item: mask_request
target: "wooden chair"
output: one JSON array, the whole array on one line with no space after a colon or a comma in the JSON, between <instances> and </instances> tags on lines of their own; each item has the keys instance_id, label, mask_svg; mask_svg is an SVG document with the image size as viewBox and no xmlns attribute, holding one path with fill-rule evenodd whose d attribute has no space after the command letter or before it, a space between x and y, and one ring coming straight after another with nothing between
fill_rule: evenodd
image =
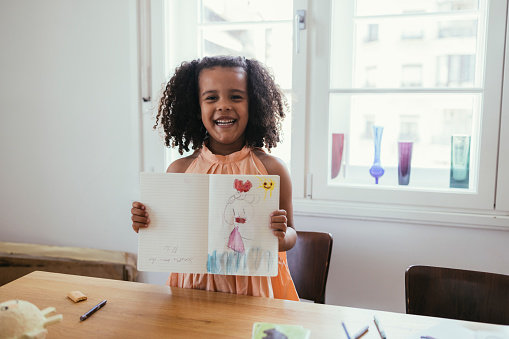
<instances>
[{"instance_id":1,"label":"wooden chair","mask_svg":"<svg viewBox=\"0 0 509 339\"><path fill-rule=\"evenodd\" d=\"M509 325L509 276L507 275L447 268L415 265L407 268L405 275L406 313L471 321Z\"/></svg>"},{"instance_id":2,"label":"wooden chair","mask_svg":"<svg viewBox=\"0 0 509 339\"><path fill-rule=\"evenodd\" d=\"M297 231L298 238L297 242L293 248L287 252L287 259L290 272L300 298L309 300L323 304L325 303L325 293L333 242L331 233L316 232Z\"/></svg>"}]
</instances>

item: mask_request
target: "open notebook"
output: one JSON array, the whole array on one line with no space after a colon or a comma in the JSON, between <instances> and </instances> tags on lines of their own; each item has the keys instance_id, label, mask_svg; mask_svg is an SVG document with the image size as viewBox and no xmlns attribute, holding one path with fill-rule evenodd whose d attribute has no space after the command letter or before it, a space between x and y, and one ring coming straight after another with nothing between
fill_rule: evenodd
<instances>
[{"instance_id":1,"label":"open notebook","mask_svg":"<svg viewBox=\"0 0 509 339\"><path fill-rule=\"evenodd\" d=\"M140 200L146 207L151 221L148 228L139 230L138 255L138 270L143 271L186 273L209 273L231 275L276 276L278 268L278 241L269 228L270 214L279 208L279 176L180 174L168 173L140 173Z\"/></svg>"}]
</instances>

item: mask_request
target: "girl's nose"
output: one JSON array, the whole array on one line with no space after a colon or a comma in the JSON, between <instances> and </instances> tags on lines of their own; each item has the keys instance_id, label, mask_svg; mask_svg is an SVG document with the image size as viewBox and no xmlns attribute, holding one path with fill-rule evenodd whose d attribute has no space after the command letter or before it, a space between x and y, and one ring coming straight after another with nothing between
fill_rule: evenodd
<instances>
[{"instance_id":1,"label":"girl's nose","mask_svg":"<svg viewBox=\"0 0 509 339\"><path fill-rule=\"evenodd\" d=\"M218 107L216 108L220 111L227 111L231 110L231 106L229 102L228 101L223 99L218 102Z\"/></svg>"},{"instance_id":2,"label":"girl's nose","mask_svg":"<svg viewBox=\"0 0 509 339\"><path fill-rule=\"evenodd\" d=\"M232 108L228 105L220 105L218 108L219 111L230 111L231 109Z\"/></svg>"}]
</instances>

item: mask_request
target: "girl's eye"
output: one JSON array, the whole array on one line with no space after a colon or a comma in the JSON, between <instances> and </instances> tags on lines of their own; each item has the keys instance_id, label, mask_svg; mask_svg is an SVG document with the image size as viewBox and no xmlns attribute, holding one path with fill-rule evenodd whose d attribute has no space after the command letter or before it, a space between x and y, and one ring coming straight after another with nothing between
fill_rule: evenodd
<instances>
[{"instance_id":1,"label":"girl's eye","mask_svg":"<svg viewBox=\"0 0 509 339\"><path fill-rule=\"evenodd\" d=\"M214 96L208 96L208 98L207 96L205 100L216 100L216 97Z\"/></svg>"},{"instance_id":2,"label":"girl's eye","mask_svg":"<svg viewBox=\"0 0 509 339\"><path fill-rule=\"evenodd\" d=\"M232 96L233 101L234 100L237 100L242 99L242 96L238 95L236 95Z\"/></svg>"}]
</instances>

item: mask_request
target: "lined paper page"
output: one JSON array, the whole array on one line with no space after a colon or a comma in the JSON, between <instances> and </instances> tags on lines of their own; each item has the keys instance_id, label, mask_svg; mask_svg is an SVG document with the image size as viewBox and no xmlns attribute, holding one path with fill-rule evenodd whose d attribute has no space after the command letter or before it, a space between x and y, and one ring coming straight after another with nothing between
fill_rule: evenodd
<instances>
[{"instance_id":1,"label":"lined paper page","mask_svg":"<svg viewBox=\"0 0 509 339\"><path fill-rule=\"evenodd\" d=\"M207 257L208 233L207 229L208 217L208 186L209 176L204 174L147 173L140 173L140 202L145 205L151 221L148 228L139 230L138 249L138 270L145 271L183 273L207 273Z\"/></svg>"},{"instance_id":2,"label":"lined paper page","mask_svg":"<svg viewBox=\"0 0 509 339\"><path fill-rule=\"evenodd\" d=\"M208 272L218 274L259 276L276 276L278 271L278 241L269 228L270 214L279 208L279 176L229 175L211 175L210 182Z\"/></svg>"}]
</instances>

